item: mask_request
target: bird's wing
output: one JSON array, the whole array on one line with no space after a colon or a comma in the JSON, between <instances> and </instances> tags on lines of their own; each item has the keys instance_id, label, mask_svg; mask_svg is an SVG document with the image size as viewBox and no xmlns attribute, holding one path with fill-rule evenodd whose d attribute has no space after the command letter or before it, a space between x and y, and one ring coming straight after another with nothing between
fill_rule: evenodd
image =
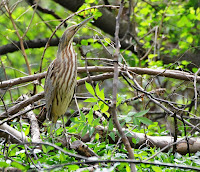
<instances>
[{"instance_id":1,"label":"bird's wing","mask_svg":"<svg viewBox=\"0 0 200 172\"><path fill-rule=\"evenodd\" d=\"M46 105L47 113L47 117L50 121L52 118L52 113L51 115L52 106L56 91L55 78L54 79L55 75L55 71L56 72L55 68L55 64L56 58L54 61L53 60L49 66L45 80L45 84L44 88L45 94Z\"/></svg>"}]
</instances>

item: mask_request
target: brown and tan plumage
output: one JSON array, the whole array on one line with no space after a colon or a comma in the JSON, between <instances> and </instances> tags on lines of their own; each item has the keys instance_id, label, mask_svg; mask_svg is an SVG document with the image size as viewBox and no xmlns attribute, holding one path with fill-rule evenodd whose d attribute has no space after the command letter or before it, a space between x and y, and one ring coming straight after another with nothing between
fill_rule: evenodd
<instances>
[{"instance_id":1,"label":"brown and tan plumage","mask_svg":"<svg viewBox=\"0 0 200 172\"><path fill-rule=\"evenodd\" d=\"M44 86L46 105L47 114L47 118L53 122L53 124L55 124L60 116L64 115L70 103L74 93L74 89L76 84L77 70L77 56L73 48L72 42L75 34L79 29L93 17L91 17L76 25L74 25L66 29L61 38L58 47L57 55L56 57L49 66L46 77L45 82L45 86Z\"/></svg>"}]
</instances>

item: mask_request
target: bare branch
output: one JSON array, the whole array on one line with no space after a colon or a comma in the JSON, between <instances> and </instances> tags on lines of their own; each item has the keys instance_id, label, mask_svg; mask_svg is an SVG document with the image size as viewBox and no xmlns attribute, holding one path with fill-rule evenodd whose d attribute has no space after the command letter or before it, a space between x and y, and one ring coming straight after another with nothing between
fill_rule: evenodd
<instances>
[{"instance_id":1,"label":"bare branch","mask_svg":"<svg viewBox=\"0 0 200 172\"><path fill-rule=\"evenodd\" d=\"M175 70L170 70L152 69L148 68L132 67L127 67L128 71L135 72L133 73L142 75L145 74L157 76L161 76L171 78L178 79L182 80L189 81L193 82L194 78L194 75L190 73L186 72L179 71ZM13 79L5 81L0 82L0 88L11 87L14 85L20 84L31 81L44 78L46 74L46 72L42 73L41 73L23 77ZM106 66L105 67L99 66L88 66L87 69L90 72L114 72L114 67ZM86 71L85 67L78 67L78 73L85 73ZM200 83L200 76L197 76L196 78L196 82L199 83ZM123 68L119 68L119 71L123 71Z\"/></svg>"},{"instance_id":2,"label":"bare branch","mask_svg":"<svg viewBox=\"0 0 200 172\"><path fill-rule=\"evenodd\" d=\"M40 131L39 127L38 122L34 113L32 112L34 111L31 111L27 112L27 117L29 118L31 127L31 134L32 142L42 142L41 138L40 137ZM24 100L24 101L29 99L30 98L26 95L22 95L21 98L22 96L22 100ZM30 108L31 110L31 105L28 105L28 106L24 108L24 109L28 111Z\"/></svg>"},{"instance_id":3,"label":"bare branch","mask_svg":"<svg viewBox=\"0 0 200 172\"><path fill-rule=\"evenodd\" d=\"M122 0L120 6L120 8L118 14L116 18L116 22L115 37L115 41L116 47L114 57L114 68L113 85L112 102L110 108L111 116L112 114L113 121L122 139L124 145L128 153L128 157L131 159L134 159L134 155L133 150L132 150L128 139L123 131L121 126L118 120L117 115L117 111L116 107L117 99L118 81L119 72L118 63L118 58L120 53L120 49L119 32L119 26L120 16L121 16L124 4L124 0ZM130 165L131 169L132 172L135 172L136 170L135 164L131 163Z\"/></svg>"},{"instance_id":4,"label":"bare branch","mask_svg":"<svg viewBox=\"0 0 200 172\"><path fill-rule=\"evenodd\" d=\"M23 133L16 130L10 126L5 123L1 125L0 126L0 136L5 138L7 139L9 135L17 142L19 142L26 141L27 143L27 139L24 133L22 134ZM2 134L5 133L6 133L6 135Z\"/></svg>"},{"instance_id":5,"label":"bare branch","mask_svg":"<svg viewBox=\"0 0 200 172\"><path fill-rule=\"evenodd\" d=\"M4 112L0 114L0 118L4 118L10 115L12 115L18 112L23 108L29 105L30 104L35 102L39 100L44 97L44 92L42 92L38 94L33 96L32 97L17 104L8 109L7 112Z\"/></svg>"},{"instance_id":6,"label":"bare branch","mask_svg":"<svg viewBox=\"0 0 200 172\"><path fill-rule=\"evenodd\" d=\"M126 159L110 160L100 160L96 159L98 160L87 160L83 162L84 161L73 162L67 163L60 165L54 165L53 167L49 168L46 169L48 170L52 170L54 169L63 167L69 165L81 165L88 164L105 163L117 163L121 162L126 163L143 164L146 164L158 166L162 166L174 168L178 168L182 169L193 170L200 171L200 168L186 165L181 165L169 163L163 163L156 161L158 162L150 162L139 160Z\"/></svg>"}]
</instances>

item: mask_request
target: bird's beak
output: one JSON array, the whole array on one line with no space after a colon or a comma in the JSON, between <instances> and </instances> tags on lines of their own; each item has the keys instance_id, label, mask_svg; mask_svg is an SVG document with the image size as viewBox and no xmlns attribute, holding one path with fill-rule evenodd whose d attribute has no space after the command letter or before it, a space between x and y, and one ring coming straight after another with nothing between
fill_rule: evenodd
<instances>
[{"instance_id":1,"label":"bird's beak","mask_svg":"<svg viewBox=\"0 0 200 172\"><path fill-rule=\"evenodd\" d=\"M80 23L76 25L74 29L76 33L83 25L85 25L89 20L94 18L94 16L92 16L86 19Z\"/></svg>"}]
</instances>

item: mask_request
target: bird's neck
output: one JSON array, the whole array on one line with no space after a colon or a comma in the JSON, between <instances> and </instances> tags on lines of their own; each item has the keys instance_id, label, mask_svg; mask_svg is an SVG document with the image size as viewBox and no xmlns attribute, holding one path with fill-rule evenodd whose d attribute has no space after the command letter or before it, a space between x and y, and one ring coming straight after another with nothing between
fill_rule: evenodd
<instances>
[{"instance_id":1,"label":"bird's neck","mask_svg":"<svg viewBox=\"0 0 200 172\"><path fill-rule=\"evenodd\" d=\"M68 56L72 58L71 56L73 56L74 52L74 51L73 47L72 42L68 42L70 43L68 44L64 47L59 47L57 54L57 58L60 58L64 60L64 58L65 60L67 56Z\"/></svg>"}]
</instances>

